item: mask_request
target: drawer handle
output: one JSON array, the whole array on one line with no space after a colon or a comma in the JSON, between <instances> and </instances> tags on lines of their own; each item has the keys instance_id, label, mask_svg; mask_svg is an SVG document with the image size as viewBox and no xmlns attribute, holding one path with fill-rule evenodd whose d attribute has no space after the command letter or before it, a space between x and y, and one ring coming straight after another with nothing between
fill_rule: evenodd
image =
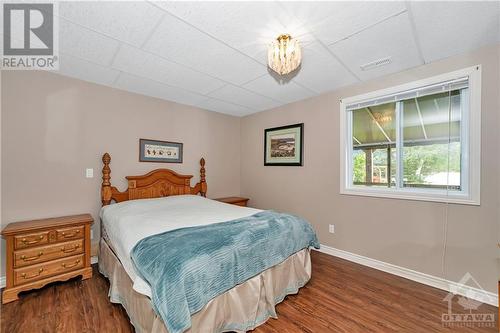
<instances>
[{"instance_id":1,"label":"drawer handle","mask_svg":"<svg viewBox=\"0 0 500 333\"><path fill-rule=\"evenodd\" d=\"M22 242L27 245L35 244L41 241L44 237L43 235L40 235L39 238L32 241L29 241L25 238L22 239Z\"/></svg>"},{"instance_id":2,"label":"drawer handle","mask_svg":"<svg viewBox=\"0 0 500 333\"><path fill-rule=\"evenodd\" d=\"M75 236L76 234L80 233L80 230L76 230L75 232L67 234L64 232L62 232L62 236L65 238L71 238Z\"/></svg>"},{"instance_id":3,"label":"drawer handle","mask_svg":"<svg viewBox=\"0 0 500 333\"><path fill-rule=\"evenodd\" d=\"M79 258L78 260L76 260L74 264L68 265L66 263L62 263L62 267L67 268L71 268L77 266L80 262Z\"/></svg>"},{"instance_id":4,"label":"drawer handle","mask_svg":"<svg viewBox=\"0 0 500 333\"><path fill-rule=\"evenodd\" d=\"M31 261L39 259L43 254L43 252L41 251L36 255L31 257L27 257L24 255L21 256L21 259L25 261Z\"/></svg>"},{"instance_id":5,"label":"drawer handle","mask_svg":"<svg viewBox=\"0 0 500 333\"><path fill-rule=\"evenodd\" d=\"M64 247L60 250L64 253L70 253L76 251L79 247L79 245L76 245L72 248L68 248L68 249Z\"/></svg>"},{"instance_id":6,"label":"drawer handle","mask_svg":"<svg viewBox=\"0 0 500 333\"><path fill-rule=\"evenodd\" d=\"M25 274L27 273L23 273L20 275L24 278L22 279L31 279L41 275L42 271L43 273L43 268L41 268L38 270L38 274L30 275L32 276Z\"/></svg>"}]
</instances>

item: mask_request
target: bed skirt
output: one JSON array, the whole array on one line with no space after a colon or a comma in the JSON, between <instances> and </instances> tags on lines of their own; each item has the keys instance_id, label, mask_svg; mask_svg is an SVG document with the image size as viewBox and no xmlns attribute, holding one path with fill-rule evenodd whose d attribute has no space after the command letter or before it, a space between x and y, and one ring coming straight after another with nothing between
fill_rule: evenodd
<instances>
[{"instance_id":1,"label":"bed skirt","mask_svg":"<svg viewBox=\"0 0 500 333\"><path fill-rule=\"evenodd\" d=\"M214 298L198 312L192 315L192 326L186 333L205 333L235 331L240 332L245 332L259 326L271 317L276 319L275 305L279 303L289 294L297 293L299 288L306 284L311 276L311 263L309 249L304 249L287 258L284 262L270 268L258 275ZM102 238L100 242L99 265L99 271L110 280L110 288L108 293L111 302L122 304L128 314L132 324L138 333L168 333L163 321L155 313L148 297L133 290L133 285L132 281L111 249Z\"/></svg>"}]
</instances>

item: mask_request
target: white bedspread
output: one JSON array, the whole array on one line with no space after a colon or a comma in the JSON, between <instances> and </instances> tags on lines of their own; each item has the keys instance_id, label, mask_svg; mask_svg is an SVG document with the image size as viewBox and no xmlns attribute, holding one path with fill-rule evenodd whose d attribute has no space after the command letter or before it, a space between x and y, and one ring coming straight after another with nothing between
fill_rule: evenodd
<instances>
[{"instance_id":1,"label":"white bedspread","mask_svg":"<svg viewBox=\"0 0 500 333\"><path fill-rule=\"evenodd\" d=\"M106 206L101 209L100 216L108 237L115 251L125 270L133 282L134 290L151 298L151 290L149 284L140 277L136 272L130 257L131 250L141 239L156 234L180 228L210 224L228 221L252 215L261 210L227 204L193 195L180 195L163 198L153 199L132 200Z\"/></svg>"}]
</instances>

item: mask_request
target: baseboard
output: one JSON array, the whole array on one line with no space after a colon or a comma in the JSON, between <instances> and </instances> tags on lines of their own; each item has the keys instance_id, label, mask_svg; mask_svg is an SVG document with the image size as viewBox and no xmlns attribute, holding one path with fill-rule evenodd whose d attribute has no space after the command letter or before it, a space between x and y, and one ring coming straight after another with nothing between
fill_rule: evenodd
<instances>
[{"instance_id":1,"label":"baseboard","mask_svg":"<svg viewBox=\"0 0 500 333\"><path fill-rule=\"evenodd\" d=\"M349 252L324 245L322 245L318 251L369 267L379 270L427 285L446 291L469 297L484 303L489 304L494 306L498 306L498 294L486 291L459 283L409 269ZM5 288L5 276L0 276L0 288ZM91 264L98 263L98 257L94 255L91 259Z\"/></svg>"},{"instance_id":2,"label":"baseboard","mask_svg":"<svg viewBox=\"0 0 500 333\"><path fill-rule=\"evenodd\" d=\"M441 278L409 269L374 259L349 252L324 245L321 245L320 252L337 257L366 266L408 279L449 292L472 298L483 303L489 304L494 306L498 306L498 294L497 294L477 288Z\"/></svg>"},{"instance_id":3,"label":"baseboard","mask_svg":"<svg viewBox=\"0 0 500 333\"><path fill-rule=\"evenodd\" d=\"M0 279L0 288L4 288L6 285L6 278L5 276L1 276ZM91 264L96 264L98 261L98 257L96 256L92 256L91 259Z\"/></svg>"}]
</instances>

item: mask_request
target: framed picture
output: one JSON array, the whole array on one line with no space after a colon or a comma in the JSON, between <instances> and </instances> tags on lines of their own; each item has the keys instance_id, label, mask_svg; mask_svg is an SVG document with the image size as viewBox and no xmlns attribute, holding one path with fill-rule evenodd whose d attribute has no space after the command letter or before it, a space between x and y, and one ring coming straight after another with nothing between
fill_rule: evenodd
<instances>
[{"instance_id":1,"label":"framed picture","mask_svg":"<svg viewBox=\"0 0 500 333\"><path fill-rule=\"evenodd\" d=\"M182 163L183 153L183 143L162 141L145 139L140 139L139 146L139 162L152 162L175 163Z\"/></svg>"},{"instance_id":2,"label":"framed picture","mask_svg":"<svg viewBox=\"0 0 500 333\"><path fill-rule=\"evenodd\" d=\"M264 166L302 166L303 162L303 129L304 123L273 128L265 129L264 142Z\"/></svg>"}]
</instances>

